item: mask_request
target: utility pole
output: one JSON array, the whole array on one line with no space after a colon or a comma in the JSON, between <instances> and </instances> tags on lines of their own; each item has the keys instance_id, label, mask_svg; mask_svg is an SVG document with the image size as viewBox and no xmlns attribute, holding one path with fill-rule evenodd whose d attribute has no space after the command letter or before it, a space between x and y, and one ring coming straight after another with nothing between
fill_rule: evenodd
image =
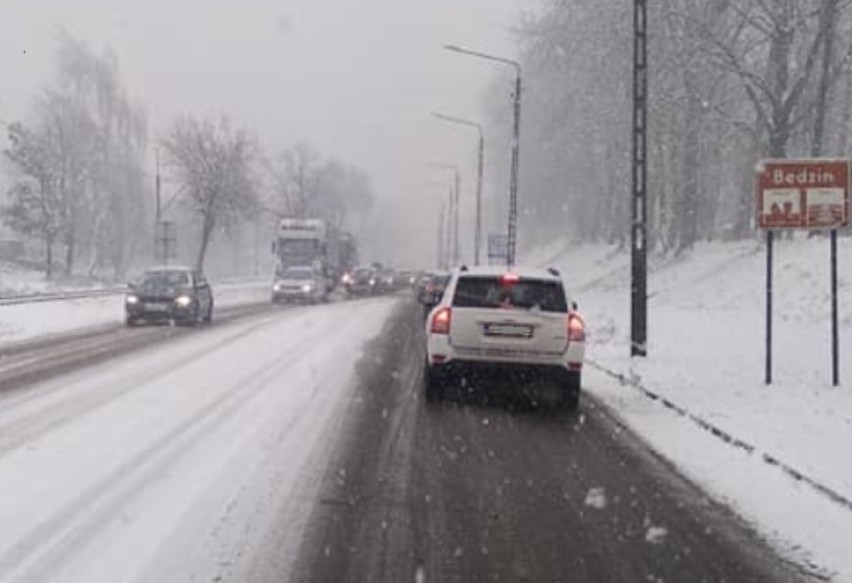
<instances>
[{"instance_id":1,"label":"utility pole","mask_svg":"<svg viewBox=\"0 0 852 583\"><path fill-rule=\"evenodd\" d=\"M632 155L632 213L631 238L631 356L647 357L647 216L647 87L648 83L647 60L647 0L634 0L634 38Z\"/></svg>"},{"instance_id":2,"label":"utility pole","mask_svg":"<svg viewBox=\"0 0 852 583\"><path fill-rule=\"evenodd\" d=\"M514 102L514 116L513 133L510 200L508 234L508 244L507 263L510 268L515 266L517 238L517 220L519 168L520 125L521 103L521 66L515 63L516 75Z\"/></svg>"},{"instance_id":3,"label":"utility pole","mask_svg":"<svg viewBox=\"0 0 852 583\"><path fill-rule=\"evenodd\" d=\"M157 146L155 149L155 194L156 198L155 205L154 253L155 262L159 259L157 249L162 248L161 252L164 260L167 252L166 248L165 235L162 228L161 215L162 211L161 188L160 159L160 150Z\"/></svg>"}]
</instances>

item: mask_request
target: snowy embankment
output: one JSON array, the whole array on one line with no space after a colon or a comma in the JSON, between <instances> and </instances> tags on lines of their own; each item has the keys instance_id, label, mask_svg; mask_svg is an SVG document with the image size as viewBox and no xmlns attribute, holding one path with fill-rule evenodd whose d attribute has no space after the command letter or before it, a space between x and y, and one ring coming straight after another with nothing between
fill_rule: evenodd
<instances>
[{"instance_id":1,"label":"snowy embankment","mask_svg":"<svg viewBox=\"0 0 852 583\"><path fill-rule=\"evenodd\" d=\"M396 303L392 298L350 303L277 311L179 337L175 341L38 385L25 392L0 394L0 474L3 486L0 507L0 578L5 582L184 581L279 580L274 564L286 565L317 493L334 432L352 392L366 341L378 335Z\"/></svg>"},{"instance_id":2,"label":"snowy embankment","mask_svg":"<svg viewBox=\"0 0 852 583\"><path fill-rule=\"evenodd\" d=\"M122 323L124 318L124 295L114 295L94 298L31 303L4 306L0 306L0 345L34 339L39 337L65 333L100 326ZM224 307L266 301L269 297L269 282L267 278L213 283L216 307Z\"/></svg>"},{"instance_id":3,"label":"snowy embankment","mask_svg":"<svg viewBox=\"0 0 852 583\"><path fill-rule=\"evenodd\" d=\"M589 325L589 358L609 373L588 366L584 382L588 391L608 404L649 443L719 499L729 504L797 563L808 564L837 581L852 581L852 555L848 553L852 526L852 465L848 462L852 430L852 275L847 267L852 261L852 240L839 241L841 388L831 387L829 253L827 239L799 239L777 243L775 256L774 385L764 385L764 333L765 247L757 242L701 245L680 259L653 260L649 280L649 358L629 359L629 255L604 246L574 247L556 244L527 258L527 262L560 267ZM733 443L712 432L707 423L744 443Z\"/></svg>"}]
</instances>

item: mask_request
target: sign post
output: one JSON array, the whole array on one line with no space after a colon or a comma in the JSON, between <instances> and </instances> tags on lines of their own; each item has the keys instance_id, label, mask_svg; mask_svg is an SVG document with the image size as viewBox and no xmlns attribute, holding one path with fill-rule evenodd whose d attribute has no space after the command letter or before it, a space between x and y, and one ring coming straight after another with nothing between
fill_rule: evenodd
<instances>
[{"instance_id":1,"label":"sign post","mask_svg":"<svg viewBox=\"0 0 852 583\"><path fill-rule=\"evenodd\" d=\"M766 364L765 379L767 385L772 383L772 259L774 230L831 230L831 255L832 355L832 386L839 386L839 353L837 287L837 229L848 225L850 166L850 160L814 159L810 160L767 160L760 163L757 169L757 223L759 228L767 232L766 311Z\"/></svg>"},{"instance_id":2,"label":"sign post","mask_svg":"<svg viewBox=\"0 0 852 583\"><path fill-rule=\"evenodd\" d=\"M171 221L160 221L158 224L156 241L155 242L155 260L160 261L163 265L167 265L169 260L177 257L177 235L176 224Z\"/></svg>"},{"instance_id":3,"label":"sign post","mask_svg":"<svg viewBox=\"0 0 852 583\"><path fill-rule=\"evenodd\" d=\"M508 264L509 256L509 237L504 234L495 234L493 233L488 235L488 255L489 263L494 264Z\"/></svg>"}]
</instances>

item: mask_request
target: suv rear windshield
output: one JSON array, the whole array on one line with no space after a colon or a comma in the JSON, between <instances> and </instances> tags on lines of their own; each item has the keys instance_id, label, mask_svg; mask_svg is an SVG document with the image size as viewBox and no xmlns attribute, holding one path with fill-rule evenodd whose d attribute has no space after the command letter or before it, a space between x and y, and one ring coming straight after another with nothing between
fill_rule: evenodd
<instances>
[{"instance_id":1,"label":"suv rear windshield","mask_svg":"<svg viewBox=\"0 0 852 583\"><path fill-rule=\"evenodd\" d=\"M537 309L547 312L568 312L567 303L561 282L523 278L515 282L506 282L495 276L461 276L458 281L453 299L453 307Z\"/></svg>"}]
</instances>

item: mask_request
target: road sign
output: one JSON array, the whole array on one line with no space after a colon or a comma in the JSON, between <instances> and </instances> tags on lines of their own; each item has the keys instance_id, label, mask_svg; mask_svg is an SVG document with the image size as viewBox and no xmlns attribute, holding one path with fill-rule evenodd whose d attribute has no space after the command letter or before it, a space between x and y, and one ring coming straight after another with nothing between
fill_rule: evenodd
<instances>
[{"instance_id":1,"label":"road sign","mask_svg":"<svg viewBox=\"0 0 852 583\"><path fill-rule=\"evenodd\" d=\"M770 160L762 162L758 167L757 188L757 219L758 227L765 230L778 229L836 229L847 225L849 216L849 194L850 164L849 160Z\"/></svg>"},{"instance_id":2,"label":"road sign","mask_svg":"<svg viewBox=\"0 0 852 583\"><path fill-rule=\"evenodd\" d=\"M849 220L850 160L815 159L811 160L776 160L762 161L757 168L757 225L766 232L767 249L766 262L765 381L768 386L772 382L773 296L773 252L774 230L786 229L831 230L830 257L832 352L832 385L839 386L839 346L837 280L837 229L846 226Z\"/></svg>"},{"instance_id":3,"label":"road sign","mask_svg":"<svg viewBox=\"0 0 852 583\"><path fill-rule=\"evenodd\" d=\"M494 233L488 235L488 256L489 260L507 260L509 247L508 236L504 234L492 234Z\"/></svg>"}]
</instances>

